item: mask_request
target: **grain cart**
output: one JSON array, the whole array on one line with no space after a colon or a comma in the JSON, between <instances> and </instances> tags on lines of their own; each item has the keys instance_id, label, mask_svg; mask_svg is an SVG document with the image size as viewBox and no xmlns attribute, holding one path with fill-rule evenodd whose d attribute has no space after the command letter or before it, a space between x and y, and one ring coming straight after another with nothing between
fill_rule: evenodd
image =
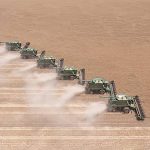
<instances>
[{"instance_id":1,"label":"grain cart","mask_svg":"<svg viewBox=\"0 0 150 150\"><path fill-rule=\"evenodd\" d=\"M130 113L128 112L133 111L135 112L135 116L137 119L138 120L144 120L145 117L144 112L141 105L140 100L138 96L129 96L122 94L117 94L115 85L114 81L111 81L110 84L110 96L108 100L108 111L114 112L119 111L119 112Z\"/></svg>"},{"instance_id":2,"label":"grain cart","mask_svg":"<svg viewBox=\"0 0 150 150\"><path fill-rule=\"evenodd\" d=\"M28 59L37 58L37 50L32 48L23 48L20 50L21 58L24 59Z\"/></svg>"},{"instance_id":3,"label":"grain cart","mask_svg":"<svg viewBox=\"0 0 150 150\"><path fill-rule=\"evenodd\" d=\"M56 71L58 75L57 79L62 80L72 80L82 78L80 76L80 72L83 72L81 71L85 69L81 69L79 72L76 68L72 67L67 67L65 66L64 68L64 59L62 59L64 58L60 59L57 65Z\"/></svg>"},{"instance_id":4,"label":"grain cart","mask_svg":"<svg viewBox=\"0 0 150 150\"><path fill-rule=\"evenodd\" d=\"M7 50L10 51L19 51L21 48L21 43L19 42L0 42L0 44L1 44L5 45Z\"/></svg>"},{"instance_id":5,"label":"grain cart","mask_svg":"<svg viewBox=\"0 0 150 150\"><path fill-rule=\"evenodd\" d=\"M51 56L52 57L49 57L45 56L45 51L42 51L42 52L37 61L37 66L40 68L52 68L57 67L56 63L56 59Z\"/></svg>"}]
</instances>

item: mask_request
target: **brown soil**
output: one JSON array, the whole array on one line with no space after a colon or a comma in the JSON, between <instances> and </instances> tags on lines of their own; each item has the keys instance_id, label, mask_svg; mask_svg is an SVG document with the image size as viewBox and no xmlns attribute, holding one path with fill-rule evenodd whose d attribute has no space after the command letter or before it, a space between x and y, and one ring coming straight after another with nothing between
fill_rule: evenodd
<instances>
[{"instance_id":1,"label":"brown soil","mask_svg":"<svg viewBox=\"0 0 150 150\"><path fill-rule=\"evenodd\" d=\"M99 76L109 80L115 80L117 85L118 92L125 93L129 95L139 95L141 99L144 110L147 117L144 122L137 122L134 117L134 114L124 115L120 113L109 113L105 112L103 116L98 116L92 128L82 120L82 112L89 101L99 101L98 96L84 96L86 95L77 96L73 104L64 110L64 114L54 114L45 109L46 116L38 113L38 108L32 108L32 113L26 109L28 108L23 97L24 93L12 96L8 94L4 95L1 91L0 104L0 150L24 150L26 149L37 150L61 149L74 150L78 149L82 150L87 149L91 150L106 149L149 149L150 145L150 119L149 101L150 93L150 81L149 77L150 69L150 61L149 57L150 53L150 0L136 0L132 1L128 0L45 0L28 0L24 1L18 0L0 0L0 26L1 30L0 39L4 41L18 40L22 42L30 41L33 47L40 50L45 50L50 54L58 58L64 57L67 65L75 66L79 68L86 68L87 75L87 79ZM8 80L5 85L8 87L21 87L23 81L18 81ZM9 75L11 64L7 69L0 68L0 74ZM19 62L14 62L15 65L25 63L20 59ZM60 119L60 121L55 121L55 118ZM78 105L74 109L73 105ZM16 93L21 92L16 90Z\"/></svg>"}]
</instances>

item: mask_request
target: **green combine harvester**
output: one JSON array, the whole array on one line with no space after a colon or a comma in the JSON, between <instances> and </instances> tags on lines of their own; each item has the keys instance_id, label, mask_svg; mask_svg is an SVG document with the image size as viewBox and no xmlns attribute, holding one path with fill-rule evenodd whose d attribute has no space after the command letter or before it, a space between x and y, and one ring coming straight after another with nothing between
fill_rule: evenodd
<instances>
[{"instance_id":1,"label":"green combine harvester","mask_svg":"<svg viewBox=\"0 0 150 150\"><path fill-rule=\"evenodd\" d=\"M110 91L109 86L109 82L106 80L102 78L96 78L94 79L89 81L85 81L86 83L85 90L86 94L104 94L109 92Z\"/></svg>"},{"instance_id":2,"label":"green combine harvester","mask_svg":"<svg viewBox=\"0 0 150 150\"><path fill-rule=\"evenodd\" d=\"M138 96L129 96L121 94L117 94L115 85L114 81L111 81L110 84L110 96L108 102L108 111L113 112L117 112L117 111L121 112L128 113L131 111L134 111L135 112L135 116L137 119L138 120L144 120L145 116L144 112L141 105L140 100Z\"/></svg>"},{"instance_id":3,"label":"green combine harvester","mask_svg":"<svg viewBox=\"0 0 150 150\"><path fill-rule=\"evenodd\" d=\"M37 58L37 50L33 48L28 47L30 46L30 42L26 42L26 44L24 46L19 49L20 50L20 54L22 59L28 59Z\"/></svg>"},{"instance_id":4,"label":"green combine harvester","mask_svg":"<svg viewBox=\"0 0 150 150\"><path fill-rule=\"evenodd\" d=\"M78 71L79 70L73 67L65 67L67 66L63 67L64 65L64 59L62 59L64 58L60 59L57 65L56 71L58 76L57 75L57 79L62 80L71 80L78 79L80 84L81 79L80 81L80 79L83 77L81 77L81 73L82 71L83 73L84 69L82 69Z\"/></svg>"},{"instance_id":5,"label":"green combine harvester","mask_svg":"<svg viewBox=\"0 0 150 150\"><path fill-rule=\"evenodd\" d=\"M37 67L42 68L52 68L57 67L56 63L56 59L53 57L52 56L50 57L45 56L45 51L42 51L42 52L37 61Z\"/></svg>"},{"instance_id":6,"label":"green combine harvester","mask_svg":"<svg viewBox=\"0 0 150 150\"><path fill-rule=\"evenodd\" d=\"M32 48L23 48L20 50L21 58L24 59L30 59L37 58L37 50Z\"/></svg>"},{"instance_id":7,"label":"green combine harvester","mask_svg":"<svg viewBox=\"0 0 150 150\"><path fill-rule=\"evenodd\" d=\"M65 67L57 71L59 81L60 80L73 80L78 78L78 75L77 77L78 70L76 68L72 67L66 67L65 65Z\"/></svg>"},{"instance_id":8,"label":"green combine harvester","mask_svg":"<svg viewBox=\"0 0 150 150\"><path fill-rule=\"evenodd\" d=\"M19 51L21 48L21 44L22 46L21 42L16 42L18 41L14 42L0 42L1 45L5 45L7 50L10 51Z\"/></svg>"},{"instance_id":9,"label":"green combine harvester","mask_svg":"<svg viewBox=\"0 0 150 150\"><path fill-rule=\"evenodd\" d=\"M95 78L91 80L85 80L85 69L82 69L80 72L79 80L79 84L84 85L85 83L85 93L88 94L104 94L110 92L109 83L108 81L102 78Z\"/></svg>"}]
</instances>

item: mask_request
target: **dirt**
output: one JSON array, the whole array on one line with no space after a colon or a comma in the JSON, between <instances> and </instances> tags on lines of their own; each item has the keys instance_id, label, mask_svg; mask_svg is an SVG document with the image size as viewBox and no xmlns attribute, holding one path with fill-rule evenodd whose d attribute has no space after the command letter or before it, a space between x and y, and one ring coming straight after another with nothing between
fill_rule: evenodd
<instances>
[{"instance_id":1,"label":"dirt","mask_svg":"<svg viewBox=\"0 0 150 150\"><path fill-rule=\"evenodd\" d=\"M10 63L7 67L0 67L0 74L6 76L6 82L1 85L1 88L7 87L4 94L1 90L0 95L0 134L0 149L5 150L22 150L29 149L33 150L65 149L71 150L78 149L84 150L85 149L93 150L104 149L137 149L149 149L150 145L150 119L149 121L150 113L149 109L150 105L149 99L150 81L149 77L150 69L150 61L149 57L150 53L150 0L136 0L132 1L128 0L61 0L28 0L24 1L16 0L0 0L0 25L1 29L0 40L5 41L18 40L22 42L30 41L32 46L40 51L45 49L47 54L55 56L57 58L65 58L65 64L86 69L87 79L91 79L94 77L103 77L108 80L115 80L118 92L130 95L137 95L141 98L143 107L147 118L142 122L137 122L133 114L125 115L118 113L110 113L104 112L104 114L98 116L92 126L85 122L83 114L90 102L102 101L106 102L106 100L101 99L97 96L92 96L82 95L76 96L72 102L68 104L62 114L49 108L39 111L41 106L34 106L30 108L24 97L25 92L15 89L15 92L10 90L12 88L22 88L24 81L18 77L11 76L9 73L14 68L21 67L27 60L18 60L13 62L14 66Z\"/></svg>"}]
</instances>

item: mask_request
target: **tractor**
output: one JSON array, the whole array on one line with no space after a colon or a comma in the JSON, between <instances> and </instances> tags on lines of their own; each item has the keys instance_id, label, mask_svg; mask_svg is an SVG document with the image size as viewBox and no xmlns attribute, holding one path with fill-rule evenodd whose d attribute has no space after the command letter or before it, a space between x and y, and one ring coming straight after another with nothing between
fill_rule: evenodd
<instances>
[{"instance_id":1,"label":"tractor","mask_svg":"<svg viewBox=\"0 0 150 150\"><path fill-rule=\"evenodd\" d=\"M0 44L6 45L5 46L8 51L19 51L21 48L21 43L19 42L0 42Z\"/></svg>"},{"instance_id":2,"label":"tractor","mask_svg":"<svg viewBox=\"0 0 150 150\"><path fill-rule=\"evenodd\" d=\"M108 111L111 112L115 112L120 111L118 112L130 113L128 112L133 111L135 112L135 116L137 119L138 120L144 120L145 116L144 112L141 105L140 100L138 96L129 96L122 94L117 94L116 90L115 83L116 82L112 81L110 83L110 96L108 100Z\"/></svg>"},{"instance_id":3,"label":"tractor","mask_svg":"<svg viewBox=\"0 0 150 150\"><path fill-rule=\"evenodd\" d=\"M37 50L32 48L23 48L20 50L21 58L24 59L28 59L37 58Z\"/></svg>"},{"instance_id":4,"label":"tractor","mask_svg":"<svg viewBox=\"0 0 150 150\"><path fill-rule=\"evenodd\" d=\"M37 61L37 67L42 68L52 68L57 67L56 63L56 59L53 57L52 56L50 57L45 56L45 51L42 51L42 52Z\"/></svg>"},{"instance_id":5,"label":"tractor","mask_svg":"<svg viewBox=\"0 0 150 150\"><path fill-rule=\"evenodd\" d=\"M84 70L85 69L82 69L78 71L79 70L73 67L67 67L65 66L64 68L64 59L62 59L64 58L60 59L57 65L56 71L58 75L57 78L57 79L62 80L71 80L78 79L79 81L79 83L83 84L81 82L83 81L79 79L83 78L81 76L81 75Z\"/></svg>"}]
</instances>

